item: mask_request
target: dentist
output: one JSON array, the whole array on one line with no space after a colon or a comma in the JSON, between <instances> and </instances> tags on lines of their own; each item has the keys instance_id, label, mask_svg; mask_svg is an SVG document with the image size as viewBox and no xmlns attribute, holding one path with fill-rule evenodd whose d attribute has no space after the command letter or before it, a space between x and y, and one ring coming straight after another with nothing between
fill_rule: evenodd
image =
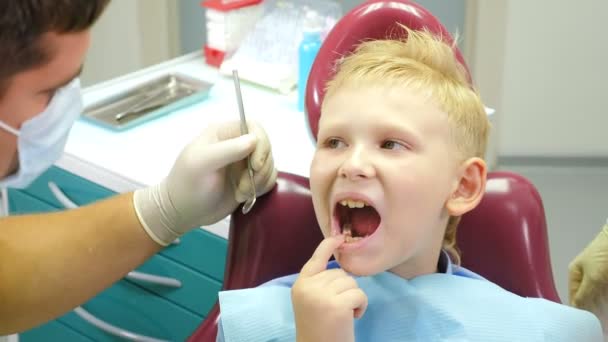
<instances>
[{"instance_id":1,"label":"dentist","mask_svg":"<svg viewBox=\"0 0 608 342\"><path fill-rule=\"evenodd\" d=\"M154 186L124 194L80 208L57 213L0 218L0 335L23 331L57 317L86 301L115 282L178 237L196 227L216 222L228 215L247 199L250 188L243 159L251 153L257 193L265 193L274 186L276 175L268 139L263 130L255 124L250 125L251 134L240 136L239 124L235 122L210 127L181 152L166 178ZM82 106L78 76L89 44L90 28L110 0L20 0L16 1L0 1L0 188L22 188L27 186L61 156L70 128L81 112Z\"/></svg>"}]
</instances>

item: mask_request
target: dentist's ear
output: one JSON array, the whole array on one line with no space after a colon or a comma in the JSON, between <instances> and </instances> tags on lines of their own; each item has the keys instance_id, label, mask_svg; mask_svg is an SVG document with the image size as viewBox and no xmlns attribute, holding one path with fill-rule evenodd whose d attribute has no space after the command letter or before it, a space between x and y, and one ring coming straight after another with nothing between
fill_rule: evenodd
<instances>
[{"instance_id":1,"label":"dentist's ear","mask_svg":"<svg viewBox=\"0 0 608 342\"><path fill-rule=\"evenodd\" d=\"M480 158L474 157L463 162L458 173L456 188L451 194L446 203L446 207L450 216L460 216L473 209L478 205L484 195L487 177L487 167L484 161Z\"/></svg>"}]
</instances>

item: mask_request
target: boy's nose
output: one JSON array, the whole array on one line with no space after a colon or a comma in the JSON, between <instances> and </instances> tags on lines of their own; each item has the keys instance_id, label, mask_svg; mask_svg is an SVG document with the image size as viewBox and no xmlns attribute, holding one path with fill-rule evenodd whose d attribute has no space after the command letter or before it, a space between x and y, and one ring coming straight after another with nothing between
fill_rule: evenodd
<instances>
[{"instance_id":1,"label":"boy's nose","mask_svg":"<svg viewBox=\"0 0 608 342\"><path fill-rule=\"evenodd\" d=\"M339 176L351 180L364 179L376 176L375 175L375 170L372 163L368 159L365 150L362 148L353 148L351 153L346 157L339 170Z\"/></svg>"}]
</instances>

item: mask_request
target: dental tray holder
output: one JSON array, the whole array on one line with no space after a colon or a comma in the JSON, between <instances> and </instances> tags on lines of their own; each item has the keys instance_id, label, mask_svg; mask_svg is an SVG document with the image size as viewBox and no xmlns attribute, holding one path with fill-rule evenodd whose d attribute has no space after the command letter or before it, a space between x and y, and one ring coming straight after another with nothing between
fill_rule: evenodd
<instances>
[{"instance_id":1,"label":"dental tray holder","mask_svg":"<svg viewBox=\"0 0 608 342\"><path fill-rule=\"evenodd\" d=\"M202 101L207 98L212 84L207 82L180 74L174 73L159 77L136 86L126 91L99 101L85 108L82 118L92 123L114 131L123 131L153 120L185 107Z\"/></svg>"}]
</instances>

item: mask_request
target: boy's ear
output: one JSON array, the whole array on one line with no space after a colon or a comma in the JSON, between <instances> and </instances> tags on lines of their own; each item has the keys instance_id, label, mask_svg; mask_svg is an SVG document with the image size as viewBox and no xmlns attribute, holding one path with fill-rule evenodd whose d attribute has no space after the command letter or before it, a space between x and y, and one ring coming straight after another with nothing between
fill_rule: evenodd
<instances>
[{"instance_id":1,"label":"boy's ear","mask_svg":"<svg viewBox=\"0 0 608 342\"><path fill-rule=\"evenodd\" d=\"M458 174L457 185L455 189L447 200L446 207L450 216L460 216L473 209L478 205L484 195L487 176L487 168L485 162L480 158L475 157L469 159L462 164Z\"/></svg>"}]
</instances>

